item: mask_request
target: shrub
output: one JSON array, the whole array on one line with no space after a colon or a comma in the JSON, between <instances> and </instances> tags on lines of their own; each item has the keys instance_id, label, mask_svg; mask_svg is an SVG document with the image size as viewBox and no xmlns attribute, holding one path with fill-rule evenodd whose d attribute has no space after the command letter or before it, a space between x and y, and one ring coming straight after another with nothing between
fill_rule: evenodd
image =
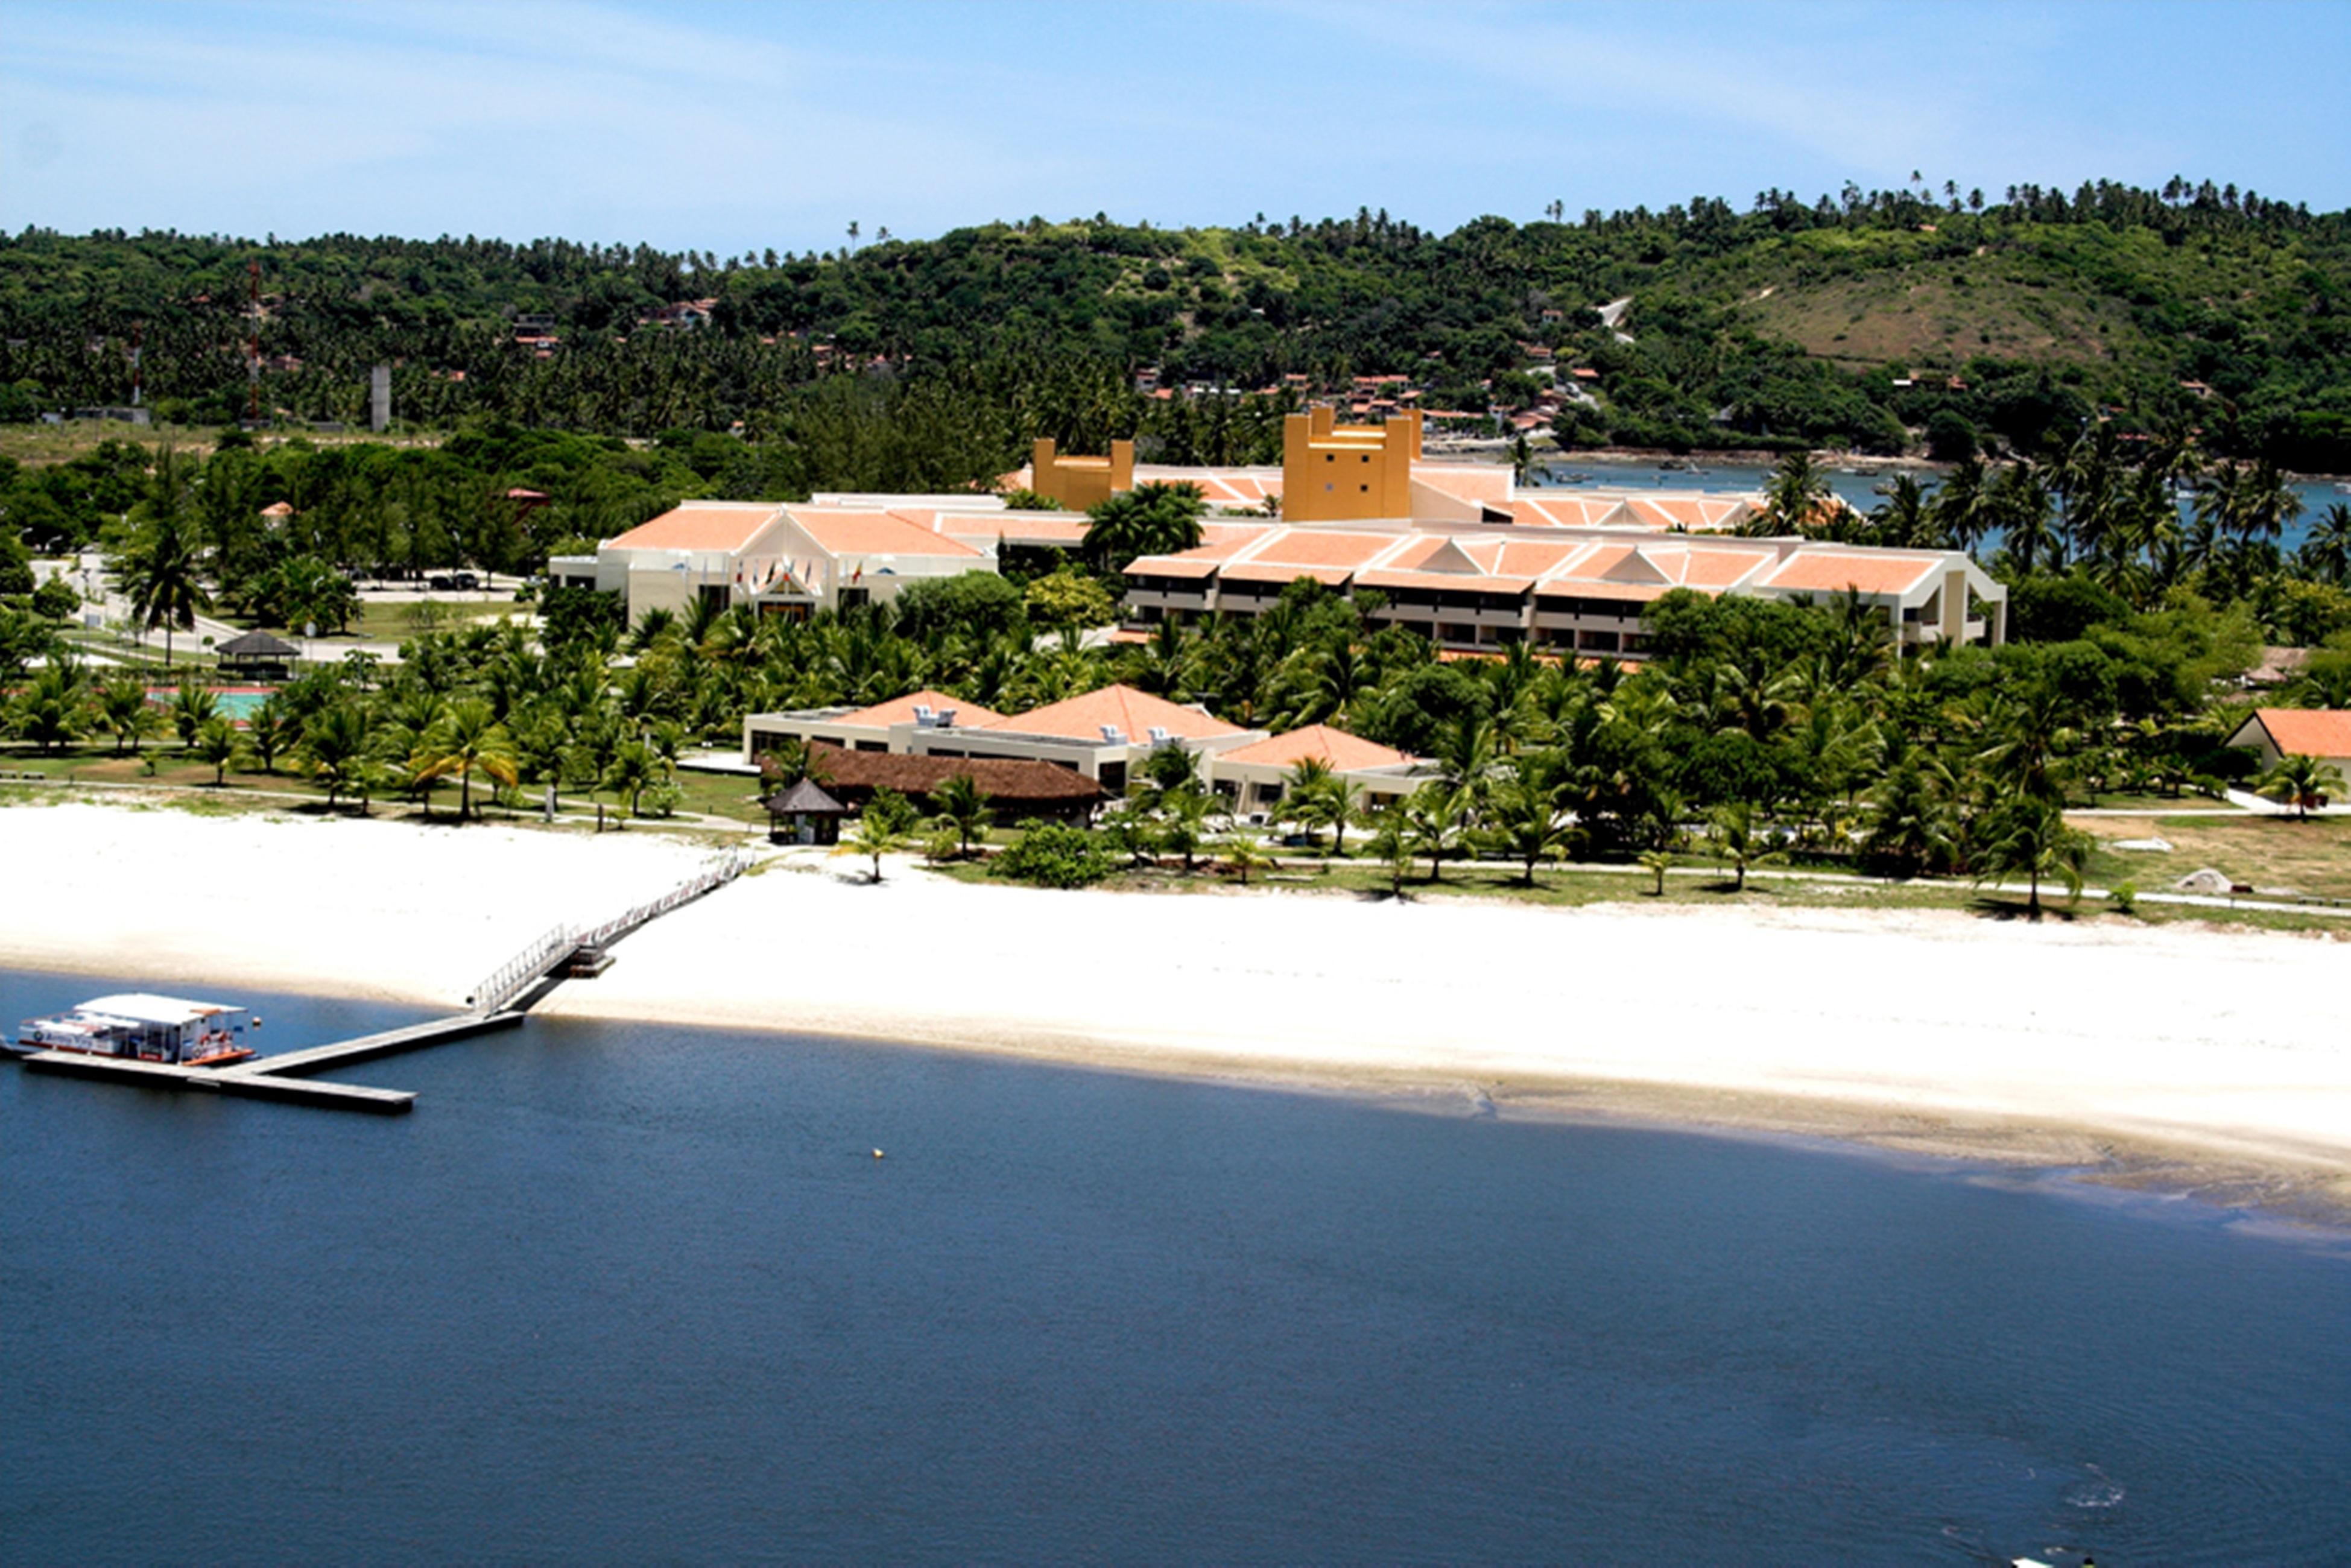
<instances>
[{"instance_id":1,"label":"shrub","mask_svg":"<svg viewBox=\"0 0 2351 1568\"><path fill-rule=\"evenodd\" d=\"M1024 823L1020 840L992 860L988 874L1043 886L1067 888L1081 887L1102 881L1114 870L1113 859L1092 831L1066 824L1034 821Z\"/></svg>"}]
</instances>

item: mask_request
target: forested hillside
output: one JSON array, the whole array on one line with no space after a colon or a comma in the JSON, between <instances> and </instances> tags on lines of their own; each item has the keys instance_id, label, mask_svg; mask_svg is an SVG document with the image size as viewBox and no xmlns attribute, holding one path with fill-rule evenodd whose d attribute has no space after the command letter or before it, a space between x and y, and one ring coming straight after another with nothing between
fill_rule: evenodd
<instances>
[{"instance_id":1,"label":"forested hillside","mask_svg":"<svg viewBox=\"0 0 2351 1568\"><path fill-rule=\"evenodd\" d=\"M720 256L569 243L326 236L293 243L149 233L0 236L0 419L130 400L134 342L148 399L167 418L217 423L245 412L248 341L256 319L267 411L303 420L360 418L368 365L392 360L401 417L441 427L488 413L534 424L632 436L676 429L921 444L923 428L956 430L967 454L928 477L956 482L1009 463L1033 434L1083 446L1140 430L1171 460L1232 461L1270 456L1284 375L1325 389L1370 374L1410 376L1430 407L1520 406L1533 398L1528 371L1547 362L1593 369L1600 402L1562 418L1562 439L1668 446L1844 445L1874 453L1918 449L1930 421L2016 451L2040 451L2100 411L2148 432L2202 426L2209 449L2308 469L2351 470L2351 214L2321 214L2229 188L2175 181L2158 193L2100 183L2070 194L2026 187L1993 202L1947 186L1818 199L1761 192L1742 213L1723 201L1520 225L1485 217L1441 237L1381 214L1193 231L1033 219L817 254ZM1166 380L1267 395L1150 399L1133 381L1147 366ZM664 308L700 300L692 326L656 319ZM1613 330L1593 308L1630 298Z\"/></svg>"}]
</instances>

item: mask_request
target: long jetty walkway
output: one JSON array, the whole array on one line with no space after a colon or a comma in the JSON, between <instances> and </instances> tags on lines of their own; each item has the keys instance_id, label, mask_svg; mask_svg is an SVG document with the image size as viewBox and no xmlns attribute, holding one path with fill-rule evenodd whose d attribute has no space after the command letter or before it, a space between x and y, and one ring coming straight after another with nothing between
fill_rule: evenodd
<instances>
[{"instance_id":1,"label":"long jetty walkway","mask_svg":"<svg viewBox=\"0 0 2351 1568\"><path fill-rule=\"evenodd\" d=\"M475 986L465 1012L343 1040L284 1052L214 1069L54 1051L22 1059L27 1070L145 1087L196 1091L385 1114L404 1114L413 1108L414 1092L315 1081L307 1074L520 1025L532 1006L565 978L591 977L611 965L610 947L636 928L739 877L751 860L740 850L716 858L681 884L593 927L559 926L545 934Z\"/></svg>"}]
</instances>

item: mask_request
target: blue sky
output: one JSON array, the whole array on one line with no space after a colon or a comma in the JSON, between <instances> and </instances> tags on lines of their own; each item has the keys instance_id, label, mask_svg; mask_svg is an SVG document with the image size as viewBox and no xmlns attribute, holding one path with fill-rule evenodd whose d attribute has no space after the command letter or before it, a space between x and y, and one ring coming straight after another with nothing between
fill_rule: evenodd
<instances>
[{"instance_id":1,"label":"blue sky","mask_svg":"<svg viewBox=\"0 0 2351 1568\"><path fill-rule=\"evenodd\" d=\"M2336 0L2222 5L1355 5L441 4L121 5L0 2L0 224L307 235L329 231L622 240L731 253L837 246L850 221L912 238L995 217L1110 215L1176 225L1347 214L1364 204L1443 231L1486 212L1528 221L1556 197L1573 213L1720 194L1743 206L1759 189L1900 184L1916 168L1936 187L2206 176L2329 210L2351 205L2351 9Z\"/></svg>"}]
</instances>

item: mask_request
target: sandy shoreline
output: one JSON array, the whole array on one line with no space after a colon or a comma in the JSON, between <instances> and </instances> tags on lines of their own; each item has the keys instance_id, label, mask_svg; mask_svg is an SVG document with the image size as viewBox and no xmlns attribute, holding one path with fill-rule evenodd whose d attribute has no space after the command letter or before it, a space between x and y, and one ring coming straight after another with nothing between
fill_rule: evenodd
<instances>
[{"instance_id":1,"label":"sandy shoreline","mask_svg":"<svg viewBox=\"0 0 2351 1568\"><path fill-rule=\"evenodd\" d=\"M2099 925L2035 928L1936 913L1374 903L1280 894L1158 896L971 886L907 872L872 888L841 859L750 877L629 937L605 977L558 989L544 1014L789 1031L1000 1052L1099 1068L1495 1103L1512 1113L1611 1116L1845 1138L1912 1152L2065 1166L2294 1212L2351 1213L2351 993L2340 946L2291 936ZM0 907L0 966L131 977L162 985L319 991L455 1007L480 976L555 923L595 921L684 877L700 852L649 834L582 834L64 805L0 810L0 852L16 893Z\"/></svg>"}]
</instances>

